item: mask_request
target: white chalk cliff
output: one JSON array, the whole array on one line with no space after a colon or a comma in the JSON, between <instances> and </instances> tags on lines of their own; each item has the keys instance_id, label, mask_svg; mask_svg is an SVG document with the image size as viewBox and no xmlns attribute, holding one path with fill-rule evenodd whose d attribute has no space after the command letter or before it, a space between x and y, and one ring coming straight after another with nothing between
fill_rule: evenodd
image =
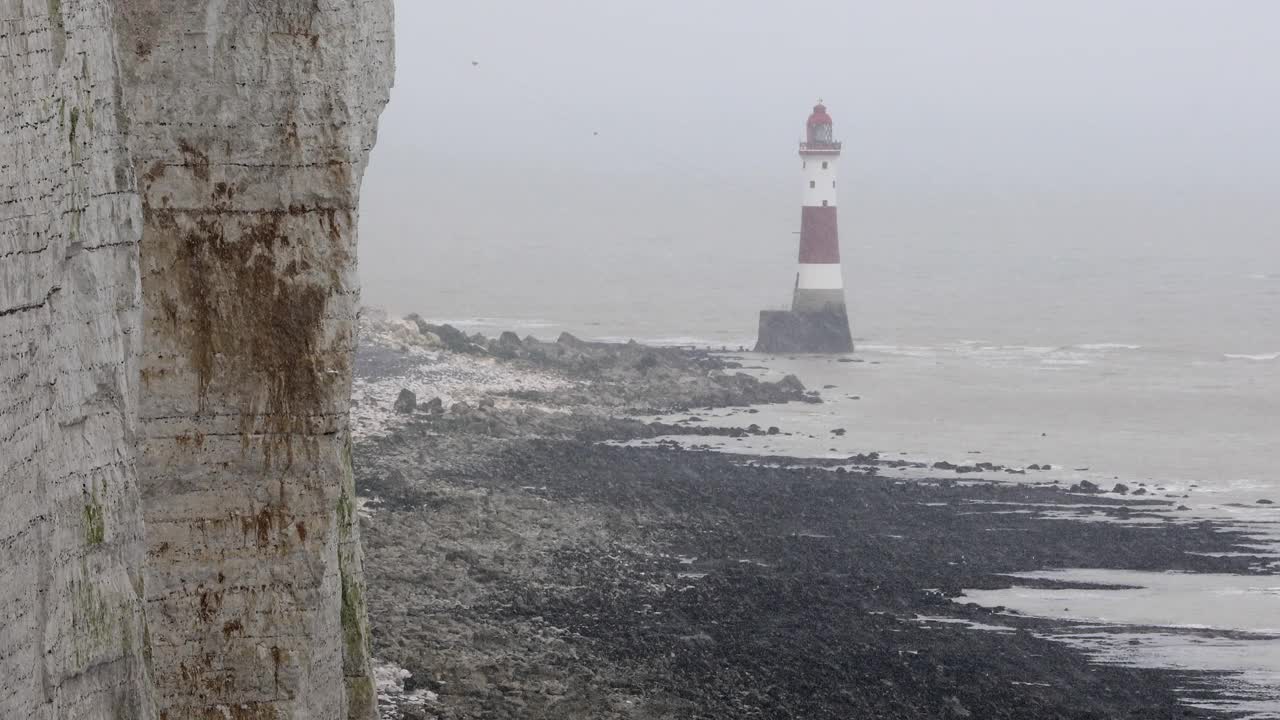
<instances>
[{"instance_id":1,"label":"white chalk cliff","mask_svg":"<svg viewBox=\"0 0 1280 720\"><path fill-rule=\"evenodd\" d=\"M360 182L393 75L392 0L0 0L0 509L0 718L375 718L359 543L351 478L347 415L358 291L355 273L355 231Z\"/></svg>"}]
</instances>

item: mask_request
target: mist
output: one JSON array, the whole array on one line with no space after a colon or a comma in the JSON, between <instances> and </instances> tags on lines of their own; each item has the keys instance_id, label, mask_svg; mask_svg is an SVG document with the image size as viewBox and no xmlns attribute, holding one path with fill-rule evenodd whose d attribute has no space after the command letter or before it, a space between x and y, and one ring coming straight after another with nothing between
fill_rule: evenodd
<instances>
[{"instance_id":1,"label":"mist","mask_svg":"<svg viewBox=\"0 0 1280 720\"><path fill-rule=\"evenodd\" d=\"M360 260L366 303L449 318L495 315L544 320L591 298L606 326L621 317L693 313L726 328L722 340L751 334L756 309L788 299L798 224L799 164L794 151L810 106L820 98L830 107L844 151L840 196L845 267L856 334L962 335L1009 324L1009 298L1084 338L1118 306L1142 305L1144 285L1170 281L1226 285L1247 272L1280 273L1280 229L1273 202L1280 185L1280 98L1268 75L1280 62L1272 31L1280 22L1280 7L1268 2L974 3L707 2L398 4L399 76L364 185ZM1001 280L1003 301L972 290L936 294L923 286L942 275ZM1146 312L1121 317L1129 326L1175 344L1193 341L1185 314L1153 329ZM1090 304L1047 290L1082 276L1106 277L1105 302ZM1261 312L1251 326L1214 342L1270 331Z\"/></svg>"}]
</instances>

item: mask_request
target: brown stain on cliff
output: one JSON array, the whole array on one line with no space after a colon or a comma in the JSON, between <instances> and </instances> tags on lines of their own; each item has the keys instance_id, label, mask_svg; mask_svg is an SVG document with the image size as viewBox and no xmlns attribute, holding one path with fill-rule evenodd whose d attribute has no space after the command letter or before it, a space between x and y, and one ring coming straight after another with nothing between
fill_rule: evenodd
<instances>
[{"instance_id":1,"label":"brown stain on cliff","mask_svg":"<svg viewBox=\"0 0 1280 720\"><path fill-rule=\"evenodd\" d=\"M283 449L285 467L293 464L295 436L307 436L310 417L325 412L330 373L341 377L346 360L337 355L327 360L342 367L327 367L323 341L325 308L330 295L341 290L336 271L313 275L311 258L324 256L329 264L341 265L351 260L331 211L292 205L285 211L225 212L235 192L220 182L213 189L214 208L207 212L175 210L144 204L148 227L174 243L173 288L178 297L160 300L162 321L168 323L179 345L185 347L196 379L199 413L207 411L211 392L239 406L242 443L247 451L254 436L260 435L268 469ZM183 143L183 153L194 172L208 176L207 156ZM309 235L322 237L329 242L310 242Z\"/></svg>"},{"instance_id":2,"label":"brown stain on cliff","mask_svg":"<svg viewBox=\"0 0 1280 720\"><path fill-rule=\"evenodd\" d=\"M277 548L281 553L287 549L288 541L286 532L291 522L291 518L286 508L268 505L255 514L240 515L239 520L242 533L245 537L246 542L251 535L257 548L264 549L272 546L272 534L273 524L276 531Z\"/></svg>"},{"instance_id":3,"label":"brown stain on cliff","mask_svg":"<svg viewBox=\"0 0 1280 720\"><path fill-rule=\"evenodd\" d=\"M233 620L224 623L222 629L224 639L229 639L232 634L238 633L243 631L243 624L238 620Z\"/></svg>"},{"instance_id":4,"label":"brown stain on cliff","mask_svg":"<svg viewBox=\"0 0 1280 720\"><path fill-rule=\"evenodd\" d=\"M199 607L197 612L200 619L205 622L211 622L217 614L222 605L223 595L223 591L202 590L200 594Z\"/></svg>"},{"instance_id":5,"label":"brown stain on cliff","mask_svg":"<svg viewBox=\"0 0 1280 720\"><path fill-rule=\"evenodd\" d=\"M210 162L207 154L186 141L179 141L179 149L183 157L183 165L188 167L196 178L203 181L208 181Z\"/></svg>"},{"instance_id":6,"label":"brown stain on cliff","mask_svg":"<svg viewBox=\"0 0 1280 720\"><path fill-rule=\"evenodd\" d=\"M273 662L275 691L279 694L280 677L279 679L281 665L283 664L286 654L279 646L272 646L271 651Z\"/></svg>"}]
</instances>

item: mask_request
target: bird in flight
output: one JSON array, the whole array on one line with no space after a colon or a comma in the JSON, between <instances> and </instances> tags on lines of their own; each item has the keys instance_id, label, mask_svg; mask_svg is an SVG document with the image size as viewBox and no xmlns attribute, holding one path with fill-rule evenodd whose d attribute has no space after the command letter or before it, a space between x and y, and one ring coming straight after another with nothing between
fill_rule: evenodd
<instances>
[{"instance_id":1,"label":"bird in flight","mask_svg":"<svg viewBox=\"0 0 1280 720\"><path fill-rule=\"evenodd\" d=\"M477 67L479 66L479 62L475 60L474 59L471 63L473 67Z\"/></svg>"}]
</instances>

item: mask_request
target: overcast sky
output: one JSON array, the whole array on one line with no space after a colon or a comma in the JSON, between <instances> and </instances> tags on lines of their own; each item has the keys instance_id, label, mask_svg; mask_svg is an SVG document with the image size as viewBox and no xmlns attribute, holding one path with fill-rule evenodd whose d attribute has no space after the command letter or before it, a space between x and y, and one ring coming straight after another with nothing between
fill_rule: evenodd
<instances>
[{"instance_id":1,"label":"overcast sky","mask_svg":"<svg viewBox=\"0 0 1280 720\"><path fill-rule=\"evenodd\" d=\"M968 182L971 178L1070 179L1091 183L1144 181L1253 182L1278 178L1280 111L1280 4L1271 0L1108 0L1074 1L980 0L784 2L751 0L608 1L584 0L430 2L401 0L398 5L398 76L394 102L383 123L382 150L409 148L434 154L501 156L512 165L613 166L631 171L739 172L793 159L776 150L798 137L807 108L820 96L830 105L839 133L868 172L900 180Z\"/></svg>"},{"instance_id":2,"label":"overcast sky","mask_svg":"<svg viewBox=\"0 0 1280 720\"><path fill-rule=\"evenodd\" d=\"M710 207L733 210L725 231L752 230L788 238L798 215L798 161L794 153L808 110L820 96L828 104L843 142L841 208L859 206L864 240L916 218L918 198L931 191L983 198L957 202L984 219L1010 215L990 198L1029 193L1072 197L1069 217L1083 222L1119 212L1126 227L1142 226L1159 235L1220 226L1229 215L1233 236L1254 247L1280 244L1273 205L1280 188L1280 3L1273 0L831 0L826 2L741 0L470 0L450 3L398 0L398 74L365 185L361 243L367 297L382 302L386 287L405 282L408 265L474 263L512 233L560 233L571 250L614 231L657 237L695 226ZM1113 193L1170 208L1170 216L1148 220L1149 211L1090 206L1090 197ZM1028 203L1008 200L1029 226L1070 225L1061 216L1037 218ZM895 203L911 208L897 216L876 214ZM1187 213L1188 197L1204 202L1195 219ZM954 216L936 215L939 228L955 228Z\"/></svg>"}]
</instances>

